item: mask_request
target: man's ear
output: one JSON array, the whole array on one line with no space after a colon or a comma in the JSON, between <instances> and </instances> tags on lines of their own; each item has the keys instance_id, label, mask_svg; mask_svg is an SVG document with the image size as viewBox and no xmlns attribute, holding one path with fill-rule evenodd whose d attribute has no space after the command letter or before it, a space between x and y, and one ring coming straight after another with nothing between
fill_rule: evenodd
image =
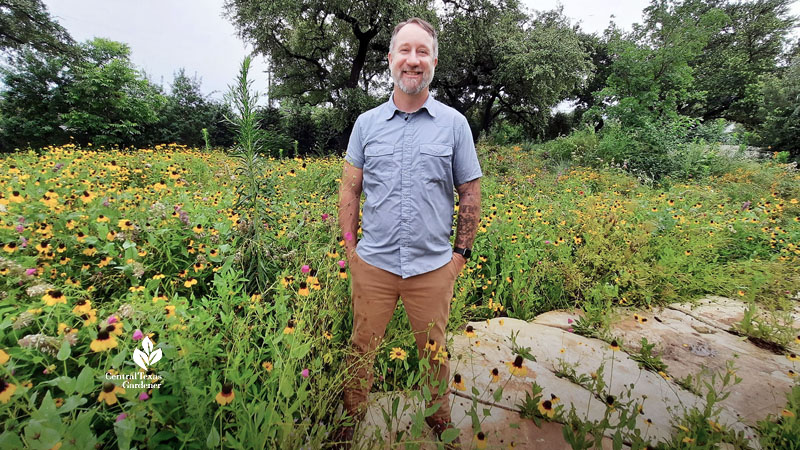
<instances>
[{"instance_id":1,"label":"man's ear","mask_svg":"<svg viewBox=\"0 0 800 450\"><path fill-rule=\"evenodd\" d=\"M391 66L392 60L392 52L389 52L387 58L388 56L388 61Z\"/></svg>"},{"instance_id":2,"label":"man's ear","mask_svg":"<svg viewBox=\"0 0 800 450\"><path fill-rule=\"evenodd\" d=\"M437 66L438 62L438 58L434 58L433 64L434 68Z\"/></svg>"}]
</instances>

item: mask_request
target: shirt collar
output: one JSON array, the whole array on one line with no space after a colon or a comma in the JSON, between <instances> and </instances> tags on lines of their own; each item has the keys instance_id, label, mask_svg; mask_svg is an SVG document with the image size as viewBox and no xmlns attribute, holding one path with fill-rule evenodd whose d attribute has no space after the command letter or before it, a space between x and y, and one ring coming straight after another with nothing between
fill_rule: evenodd
<instances>
[{"instance_id":1,"label":"shirt collar","mask_svg":"<svg viewBox=\"0 0 800 450\"><path fill-rule=\"evenodd\" d=\"M393 93L387 101L383 116L385 120L389 120L393 117L396 112L402 112L396 106L393 100ZM433 117L435 118L437 114L435 110L436 109L435 102L432 95L429 90L427 99L419 110L420 111L424 109Z\"/></svg>"}]
</instances>

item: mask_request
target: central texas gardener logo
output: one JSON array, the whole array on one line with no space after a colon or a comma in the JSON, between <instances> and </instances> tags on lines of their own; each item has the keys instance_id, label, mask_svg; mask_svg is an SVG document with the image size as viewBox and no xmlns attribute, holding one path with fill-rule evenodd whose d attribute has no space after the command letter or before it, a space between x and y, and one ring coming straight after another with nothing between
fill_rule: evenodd
<instances>
[{"instance_id":1,"label":"central texas gardener logo","mask_svg":"<svg viewBox=\"0 0 800 450\"><path fill-rule=\"evenodd\" d=\"M145 337L142 342L142 347L144 350L135 349L133 357L133 361L140 367L145 370L148 370L148 367L151 366L157 362L162 358L162 353L161 349L153 350L153 344L149 337Z\"/></svg>"}]
</instances>

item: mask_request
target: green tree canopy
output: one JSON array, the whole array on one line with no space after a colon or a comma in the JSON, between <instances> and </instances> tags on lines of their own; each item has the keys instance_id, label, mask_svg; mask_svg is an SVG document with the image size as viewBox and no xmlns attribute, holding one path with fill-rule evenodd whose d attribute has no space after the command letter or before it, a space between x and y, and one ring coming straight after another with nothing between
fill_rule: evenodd
<instances>
[{"instance_id":1,"label":"green tree canopy","mask_svg":"<svg viewBox=\"0 0 800 450\"><path fill-rule=\"evenodd\" d=\"M0 0L0 51L20 50L27 45L38 51L54 55L72 54L74 41L66 30L51 18L42 0Z\"/></svg>"},{"instance_id":2,"label":"green tree canopy","mask_svg":"<svg viewBox=\"0 0 800 450\"><path fill-rule=\"evenodd\" d=\"M541 13L532 18L522 10L517 0L490 1L486 0L469 0L447 5L441 16L441 24L439 65L432 86L441 99L471 118L473 131L488 131L495 119L500 118L525 126L530 135L541 136L544 132L551 109L590 77L592 67L577 31L560 10Z\"/></svg>"}]
</instances>

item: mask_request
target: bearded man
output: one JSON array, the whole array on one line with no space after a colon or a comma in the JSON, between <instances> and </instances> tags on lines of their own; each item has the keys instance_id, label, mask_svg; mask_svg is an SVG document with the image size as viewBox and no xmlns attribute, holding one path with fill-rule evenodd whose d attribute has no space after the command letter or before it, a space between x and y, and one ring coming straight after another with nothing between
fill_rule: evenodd
<instances>
[{"instance_id":1,"label":"bearded man","mask_svg":"<svg viewBox=\"0 0 800 450\"><path fill-rule=\"evenodd\" d=\"M420 357L429 359L431 370L427 381L432 397L428 407L438 403L438 409L425 420L438 437L451 426L449 395L450 372L445 333L455 281L469 258L480 218L480 178L482 174L468 122L462 114L434 99L428 91L438 60L437 34L429 23L418 17L396 25L392 35L388 60L394 84L393 93L386 103L360 115L351 134L344 165L339 203L339 221L350 266L353 316L352 346L354 351L348 363L355 375L344 387L344 407L357 421L363 418L367 399L373 380L372 368L374 356L398 302L401 298L412 329ZM454 187L459 197L458 222L454 248L450 241L454 208ZM351 442L354 426L337 429L338 442ZM362 238L358 241L360 199L363 192L366 197L363 208Z\"/></svg>"}]
</instances>

